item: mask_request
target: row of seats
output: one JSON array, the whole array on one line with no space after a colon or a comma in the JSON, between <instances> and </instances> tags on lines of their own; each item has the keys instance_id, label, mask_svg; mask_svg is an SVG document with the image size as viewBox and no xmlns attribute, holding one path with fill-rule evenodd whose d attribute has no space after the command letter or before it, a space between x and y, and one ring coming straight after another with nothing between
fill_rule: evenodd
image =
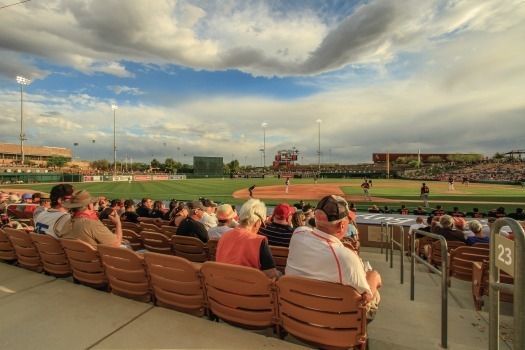
<instances>
[{"instance_id":1,"label":"row of seats","mask_svg":"<svg viewBox=\"0 0 525 350\"><path fill-rule=\"evenodd\" d=\"M289 333L305 343L321 348L341 348L358 347L364 350L366 343L366 303L364 297L348 286L293 276L283 276L277 281L270 279L261 271L252 268L209 261L198 264L177 256L149 252L140 254L131 250L101 244L96 248L82 241L74 239L61 239L57 241L51 236L32 233L28 234L20 230L6 229L0 232L0 260L16 261L19 266L37 272L44 272L59 277L72 276L77 283L108 291L114 294L142 302L152 302L157 305L200 317L206 316L211 320L222 320L228 323L251 329L271 328L282 340Z\"/></svg>"}]
</instances>

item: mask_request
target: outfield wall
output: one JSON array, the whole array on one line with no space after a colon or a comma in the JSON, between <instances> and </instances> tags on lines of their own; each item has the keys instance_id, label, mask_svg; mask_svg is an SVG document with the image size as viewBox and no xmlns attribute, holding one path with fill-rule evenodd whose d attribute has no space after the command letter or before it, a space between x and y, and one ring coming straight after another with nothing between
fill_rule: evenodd
<instances>
[{"instance_id":1,"label":"outfield wall","mask_svg":"<svg viewBox=\"0 0 525 350\"><path fill-rule=\"evenodd\" d=\"M181 180L186 179L186 175L173 175L163 174L155 175L157 174L147 175L140 174L138 175L129 174L127 175L120 175L116 176L110 175L93 175L83 176L82 181L85 182L105 182L109 181L114 182L137 181L144 181L175 180Z\"/></svg>"}]
</instances>

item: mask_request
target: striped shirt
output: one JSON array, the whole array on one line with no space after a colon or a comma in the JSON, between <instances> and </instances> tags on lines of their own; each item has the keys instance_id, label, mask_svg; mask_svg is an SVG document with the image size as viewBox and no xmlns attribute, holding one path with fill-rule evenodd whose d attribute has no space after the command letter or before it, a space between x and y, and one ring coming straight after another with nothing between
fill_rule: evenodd
<instances>
[{"instance_id":1,"label":"striped shirt","mask_svg":"<svg viewBox=\"0 0 525 350\"><path fill-rule=\"evenodd\" d=\"M267 224L265 228L261 227L258 232L259 234L268 237L268 244L271 246L277 246L288 247L293 233L293 229L291 226L275 223Z\"/></svg>"}]
</instances>

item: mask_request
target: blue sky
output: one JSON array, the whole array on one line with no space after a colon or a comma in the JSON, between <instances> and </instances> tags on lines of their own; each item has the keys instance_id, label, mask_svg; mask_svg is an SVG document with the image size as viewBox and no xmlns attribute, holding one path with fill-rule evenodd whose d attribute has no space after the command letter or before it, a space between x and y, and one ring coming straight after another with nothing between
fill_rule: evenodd
<instances>
[{"instance_id":1,"label":"blue sky","mask_svg":"<svg viewBox=\"0 0 525 350\"><path fill-rule=\"evenodd\" d=\"M72 148L76 142L75 156L91 161L95 139L95 158L113 160L113 104L120 106L116 113L117 158L132 157L136 162L171 157L187 163L194 155L221 156L228 162L233 156L243 164L261 165L262 123L266 123L267 165L279 149L300 149L299 163L316 164L319 126L315 120L321 119L321 148L324 162L352 163L371 162L373 152L472 152L487 155L525 148L522 124L525 107L522 91L525 85L525 3L520 0L494 1L381 0L357 1L254 1L32 0L25 3L0 9L0 142L18 143L20 130L20 88L15 79L20 74L33 81L25 89L24 111L26 144ZM0 7L17 1L0 0Z\"/></svg>"}]
</instances>

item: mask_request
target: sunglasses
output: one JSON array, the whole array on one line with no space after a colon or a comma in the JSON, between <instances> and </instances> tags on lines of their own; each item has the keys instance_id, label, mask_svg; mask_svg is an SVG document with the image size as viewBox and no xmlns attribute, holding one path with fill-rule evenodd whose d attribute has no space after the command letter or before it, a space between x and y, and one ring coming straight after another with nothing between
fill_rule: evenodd
<instances>
[{"instance_id":1,"label":"sunglasses","mask_svg":"<svg viewBox=\"0 0 525 350\"><path fill-rule=\"evenodd\" d=\"M266 226L265 221L262 217L262 216L256 213L255 215L260 219L261 223L261 227L265 228Z\"/></svg>"}]
</instances>

